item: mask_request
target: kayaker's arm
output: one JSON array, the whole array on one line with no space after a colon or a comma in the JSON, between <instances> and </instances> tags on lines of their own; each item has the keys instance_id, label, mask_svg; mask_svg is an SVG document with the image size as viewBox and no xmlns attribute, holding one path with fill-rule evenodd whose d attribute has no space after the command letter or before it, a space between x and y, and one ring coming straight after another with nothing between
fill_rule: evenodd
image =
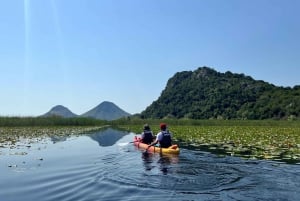
<instances>
[{"instance_id":1,"label":"kayaker's arm","mask_svg":"<svg viewBox=\"0 0 300 201\"><path fill-rule=\"evenodd\" d=\"M157 138L155 141L148 145L148 148L152 146L157 144L158 142Z\"/></svg>"}]
</instances>

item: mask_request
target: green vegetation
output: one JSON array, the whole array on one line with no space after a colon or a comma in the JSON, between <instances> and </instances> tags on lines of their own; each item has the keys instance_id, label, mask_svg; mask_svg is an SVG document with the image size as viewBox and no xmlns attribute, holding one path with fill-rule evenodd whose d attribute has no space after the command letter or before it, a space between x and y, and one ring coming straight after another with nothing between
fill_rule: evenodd
<instances>
[{"instance_id":1,"label":"green vegetation","mask_svg":"<svg viewBox=\"0 0 300 201\"><path fill-rule=\"evenodd\" d=\"M62 118L58 117L38 118L2 117L0 120L0 146L14 146L17 141L21 138L25 138L32 139L36 138L40 139L51 136L57 138L84 133L102 128L107 125L124 129L138 134L142 132L143 126L147 122L155 133L159 132L159 125L162 121L167 123L174 136L174 140L178 142L180 146L200 150L208 151L219 154L239 156L250 158L281 160L298 163L300 160L300 121L296 120L291 121L285 120L205 120L183 119L142 119L134 117L128 117L112 121L103 121L85 118Z\"/></svg>"},{"instance_id":2,"label":"green vegetation","mask_svg":"<svg viewBox=\"0 0 300 201\"><path fill-rule=\"evenodd\" d=\"M184 143L193 146L212 151L223 152L224 154L235 155L252 158L273 159L300 160L300 127L283 127L261 126L173 126L173 132L177 139L181 141L184 140Z\"/></svg>"},{"instance_id":3,"label":"green vegetation","mask_svg":"<svg viewBox=\"0 0 300 201\"><path fill-rule=\"evenodd\" d=\"M233 120L219 120L213 119L207 120L185 119L143 119L135 117L133 117L128 118L124 118L112 121L109 122L110 125L131 125L140 127L141 130L143 126L143 124L147 123L153 127L159 129L159 123L164 122L170 125L195 126L262 126L285 127L300 127L300 121L298 120L289 121L287 120Z\"/></svg>"},{"instance_id":4,"label":"green vegetation","mask_svg":"<svg viewBox=\"0 0 300 201\"><path fill-rule=\"evenodd\" d=\"M17 127L22 126L20 127L27 126L96 126L107 125L108 123L107 121L94 119L92 118L77 117L71 118L65 118L57 116L52 116L50 117L0 117L0 127Z\"/></svg>"},{"instance_id":5,"label":"green vegetation","mask_svg":"<svg viewBox=\"0 0 300 201\"><path fill-rule=\"evenodd\" d=\"M161 96L148 107L140 115L141 118L152 118L156 119L169 118L209 119L290 119L292 120L300 117L300 86L296 86L292 88L288 87L278 87L263 81L257 81L250 77L243 74L234 74L230 72L220 73L208 67L204 67L193 71L177 72L168 82L166 88L162 91Z\"/></svg>"},{"instance_id":6,"label":"green vegetation","mask_svg":"<svg viewBox=\"0 0 300 201\"><path fill-rule=\"evenodd\" d=\"M64 127L52 126L49 127L45 126L41 127L37 126L33 127L29 126L23 127L0 127L0 148L9 148L11 149L22 146L30 147L32 143L35 143L41 141L45 138L51 137L53 139L64 139L71 136L75 136L80 134L84 134L102 129L105 126L62 126ZM0 153L1 156L1 150Z\"/></svg>"},{"instance_id":7,"label":"green vegetation","mask_svg":"<svg viewBox=\"0 0 300 201\"><path fill-rule=\"evenodd\" d=\"M219 154L239 156L250 158L280 160L284 160L288 162L300 162L300 121L272 120L262 120L258 121L242 120L169 120L171 119L163 121L168 123L170 131L172 132L175 140L179 143L181 147L192 147L195 149L208 151ZM154 132L159 132L159 120L143 120L139 119L127 120L124 119L117 122L121 127L136 133L141 133L143 124L148 123Z\"/></svg>"}]
</instances>

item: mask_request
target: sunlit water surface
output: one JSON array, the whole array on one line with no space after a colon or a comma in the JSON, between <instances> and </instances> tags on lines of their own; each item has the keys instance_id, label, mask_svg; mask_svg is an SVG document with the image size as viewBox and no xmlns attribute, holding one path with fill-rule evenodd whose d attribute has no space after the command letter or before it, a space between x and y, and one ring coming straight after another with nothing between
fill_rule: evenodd
<instances>
[{"instance_id":1,"label":"sunlit water surface","mask_svg":"<svg viewBox=\"0 0 300 201\"><path fill-rule=\"evenodd\" d=\"M144 156L143 151L135 148L131 142L134 134L116 130L110 129L86 135L55 139L47 138L28 141L24 139L17 143L15 147L11 148L0 146L0 201L31 201L35 200L52 201L71 201L82 200L87 201L104 200L223 200L300 200L300 166L270 161L247 160L234 157L219 157L210 153L186 149L182 148L179 156L161 156L156 154Z\"/></svg>"}]
</instances>

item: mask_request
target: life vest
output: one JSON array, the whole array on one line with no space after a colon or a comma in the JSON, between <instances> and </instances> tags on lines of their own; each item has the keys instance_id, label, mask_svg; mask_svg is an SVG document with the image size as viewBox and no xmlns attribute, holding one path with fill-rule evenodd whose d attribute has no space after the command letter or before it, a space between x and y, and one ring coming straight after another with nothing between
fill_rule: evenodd
<instances>
[{"instance_id":1,"label":"life vest","mask_svg":"<svg viewBox=\"0 0 300 201\"><path fill-rule=\"evenodd\" d=\"M162 139L159 143L161 148L167 148L171 146L172 145L171 134L170 135L169 131L161 131L162 135Z\"/></svg>"},{"instance_id":2,"label":"life vest","mask_svg":"<svg viewBox=\"0 0 300 201\"><path fill-rule=\"evenodd\" d=\"M151 144L153 140L153 135L152 131L146 131L146 129L143 133L143 137L142 142L146 144Z\"/></svg>"}]
</instances>

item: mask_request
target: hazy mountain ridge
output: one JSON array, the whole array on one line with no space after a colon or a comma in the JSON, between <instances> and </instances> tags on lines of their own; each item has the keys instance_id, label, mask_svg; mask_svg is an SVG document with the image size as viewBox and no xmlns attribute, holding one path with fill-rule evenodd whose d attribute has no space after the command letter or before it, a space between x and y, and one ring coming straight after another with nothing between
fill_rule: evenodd
<instances>
[{"instance_id":1,"label":"hazy mountain ridge","mask_svg":"<svg viewBox=\"0 0 300 201\"><path fill-rule=\"evenodd\" d=\"M50 109L50 111L41 116L43 117L56 116L65 117L63 118L80 117L87 117L104 120L113 120L118 119L124 117L130 116L132 115L128 113L123 110L113 103L112 102L104 101L94 108L80 115L75 114L72 112L67 108L61 105L58 105Z\"/></svg>"}]
</instances>

